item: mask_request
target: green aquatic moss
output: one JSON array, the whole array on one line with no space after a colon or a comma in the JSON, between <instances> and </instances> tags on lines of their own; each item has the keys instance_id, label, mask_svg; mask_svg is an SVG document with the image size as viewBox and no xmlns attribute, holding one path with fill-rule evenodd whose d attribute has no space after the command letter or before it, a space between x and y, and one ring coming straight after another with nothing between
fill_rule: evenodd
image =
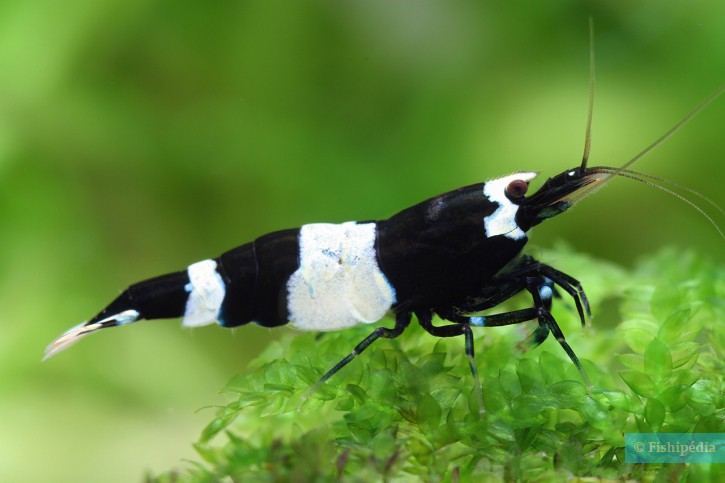
<instances>
[{"instance_id":1,"label":"green aquatic moss","mask_svg":"<svg viewBox=\"0 0 725 483\"><path fill-rule=\"evenodd\" d=\"M560 480L571 476L654 480L662 477L688 480L715 478L715 466L671 464L636 465L624 463L624 434L630 432L724 432L723 361L725 357L725 335L721 329L725 314L725 269L698 255L668 250L628 270L559 248L547 256L566 263L566 270L581 279L590 297L595 318L592 325L582 329L571 303L565 298L557 302L554 313L593 382L591 389L585 386L574 366L553 338L525 354L520 343L536 322L507 328L477 328L476 360L481 376L484 408L480 412L461 338L436 339L414 324L399 338L376 343L306 399L307 389L371 330L363 328L316 336L312 334L291 335L268 346L244 374L237 375L223 388L230 402L219 409L194 445L202 462L156 477L152 481L216 481L225 477L235 481L395 481L413 479L436 481Z\"/></svg>"}]
</instances>

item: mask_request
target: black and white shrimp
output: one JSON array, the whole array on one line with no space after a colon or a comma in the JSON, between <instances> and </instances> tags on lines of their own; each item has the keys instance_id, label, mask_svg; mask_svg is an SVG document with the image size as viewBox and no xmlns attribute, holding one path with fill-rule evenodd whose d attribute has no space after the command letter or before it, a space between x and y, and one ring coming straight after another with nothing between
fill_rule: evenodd
<instances>
[{"instance_id":1,"label":"black and white shrimp","mask_svg":"<svg viewBox=\"0 0 725 483\"><path fill-rule=\"evenodd\" d=\"M621 167L588 167L589 127L582 164L547 179L537 191L527 196L531 182L538 176L535 171L523 171L440 194L406 209L385 220L336 224L320 223L274 232L212 258L189 265L186 269L133 284L94 317L64 333L47 347L46 359L99 329L131 324L141 320L183 317L183 326L194 327L215 323L231 329L253 322L265 327L291 326L305 331L330 331L377 322L390 313L396 318L394 328L378 327L320 379L324 382L377 339L398 337L415 317L425 330L438 338L464 335L471 368L476 377L472 327L491 327L539 321L529 341L538 346L552 333L588 383L588 378L551 312L552 299L557 287L572 298L583 325L590 315L589 302L578 280L521 252L529 240L527 232L535 225L567 211L577 202L618 176L633 178L671 192L656 178L632 171L630 166L667 138L725 90L722 86L662 137ZM492 308L521 292L530 293L531 307L490 315L477 314ZM435 314L449 324L433 325Z\"/></svg>"}]
</instances>

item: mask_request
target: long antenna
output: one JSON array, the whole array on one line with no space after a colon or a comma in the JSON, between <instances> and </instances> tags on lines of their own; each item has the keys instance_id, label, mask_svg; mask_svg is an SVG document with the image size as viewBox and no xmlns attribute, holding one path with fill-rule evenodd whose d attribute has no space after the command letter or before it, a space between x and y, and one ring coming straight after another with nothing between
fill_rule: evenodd
<instances>
[{"instance_id":1,"label":"long antenna","mask_svg":"<svg viewBox=\"0 0 725 483\"><path fill-rule=\"evenodd\" d=\"M624 170L619 168L596 167L589 172L600 173L609 173L618 176L620 176L638 181L667 193L677 198L697 211L711 223L721 237L725 240L725 233L710 215L699 206L689 199L673 190L651 180L654 179L662 180L662 178L651 177L647 175L643 176L639 173L628 170ZM718 205L706 197L695 191L675 183L671 183L674 185L693 193L700 197L705 201L711 204L722 213L724 211Z\"/></svg>"},{"instance_id":2,"label":"long antenna","mask_svg":"<svg viewBox=\"0 0 725 483\"><path fill-rule=\"evenodd\" d=\"M587 166L591 147L591 131L593 115L593 111L595 87L595 65L594 42L594 29L593 18L589 16L589 35L590 39L589 52L589 58L590 62L589 71L589 92L588 113L586 127L584 151L580 168L580 172L584 172Z\"/></svg>"},{"instance_id":3,"label":"long antenna","mask_svg":"<svg viewBox=\"0 0 725 483\"><path fill-rule=\"evenodd\" d=\"M619 170L624 170L628 168L651 151L660 145L686 124L717 98L725 91L725 84L719 87L706 98L702 101L674 126L654 142L639 153L629 161L619 168Z\"/></svg>"},{"instance_id":4,"label":"long antenna","mask_svg":"<svg viewBox=\"0 0 725 483\"><path fill-rule=\"evenodd\" d=\"M709 199L691 189L663 179L633 171L628 168L664 142L700 113L704 109L725 93L725 84L720 86L702 101L670 129L626 163L619 167L612 167L604 166L591 168L586 171L590 174L603 174L607 176L584 190L576 197L575 203L597 191L617 177L621 176L636 180L655 187L679 198L702 214L716 229L722 238L725 239L725 233L713 219L697 205L681 195L652 181L664 181L693 193L715 207L721 214L724 210L718 205Z\"/></svg>"},{"instance_id":5,"label":"long antenna","mask_svg":"<svg viewBox=\"0 0 725 483\"><path fill-rule=\"evenodd\" d=\"M597 191L610 182L621 173L626 173L630 167L673 135L725 92L725 83L719 87L702 101L677 123L656 140L623 165L615 168L605 167L613 171L605 171L608 173L607 178L593 186L587 191L583 192L579 200ZM595 172L598 168L592 168Z\"/></svg>"}]
</instances>

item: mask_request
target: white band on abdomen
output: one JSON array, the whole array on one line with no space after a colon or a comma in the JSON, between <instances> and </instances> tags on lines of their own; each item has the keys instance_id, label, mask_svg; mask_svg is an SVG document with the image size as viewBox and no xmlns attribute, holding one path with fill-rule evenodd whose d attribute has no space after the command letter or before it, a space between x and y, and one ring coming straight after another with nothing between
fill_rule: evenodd
<instances>
[{"instance_id":1,"label":"white band on abdomen","mask_svg":"<svg viewBox=\"0 0 725 483\"><path fill-rule=\"evenodd\" d=\"M302 330L325 331L342 329L362 323L371 323L380 320L395 302L395 291L379 267L376 258L376 223L358 224L354 222L339 224L309 224L301 227L299 237L300 265L287 282L289 315L291 325Z\"/></svg>"},{"instance_id":2,"label":"white band on abdomen","mask_svg":"<svg viewBox=\"0 0 725 483\"><path fill-rule=\"evenodd\" d=\"M213 259L208 259L190 265L187 270L190 281L186 288L189 293L182 324L188 327L196 327L210 324L216 321L226 292L226 288L221 276L216 270L217 264Z\"/></svg>"}]
</instances>

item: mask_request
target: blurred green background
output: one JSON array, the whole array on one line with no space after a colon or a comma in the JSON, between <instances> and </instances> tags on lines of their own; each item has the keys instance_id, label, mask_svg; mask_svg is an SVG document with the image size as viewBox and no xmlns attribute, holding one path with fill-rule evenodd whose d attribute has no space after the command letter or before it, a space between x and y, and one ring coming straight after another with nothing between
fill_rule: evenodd
<instances>
[{"instance_id":1,"label":"blurred green background","mask_svg":"<svg viewBox=\"0 0 725 483\"><path fill-rule=\"evenodd\" d=\"M0 481L136 481L144 474L183 465L182 458L195 458L191 443L212 414L197 408L220 402L217 390L279 333L248 326L233 332L214 327L182 331L177 321L149 323L103 333L40 365L44 346L62 331L93 315L131 282L185 267L271 231L317 221L336 222L382 218L435 194L518 170L540 170L546 177L578 164L582 151L588 91L588 16L595 18L597 77L592 164L620 165L657 138L725 79L725 3L713 1L546 2L416 1L240 1L210 2L145 0L65 1L4 0L0 5L0 378ZM722 260L722 239L705 219L676 199L624 179L583 202L579 208L536 229L531 245L546 247L563 238L579 250L626 264L665 245L688 246ZM693 187L723 205L725 99L719 100L635 168Z\"/></svg>"}]
</instances>

